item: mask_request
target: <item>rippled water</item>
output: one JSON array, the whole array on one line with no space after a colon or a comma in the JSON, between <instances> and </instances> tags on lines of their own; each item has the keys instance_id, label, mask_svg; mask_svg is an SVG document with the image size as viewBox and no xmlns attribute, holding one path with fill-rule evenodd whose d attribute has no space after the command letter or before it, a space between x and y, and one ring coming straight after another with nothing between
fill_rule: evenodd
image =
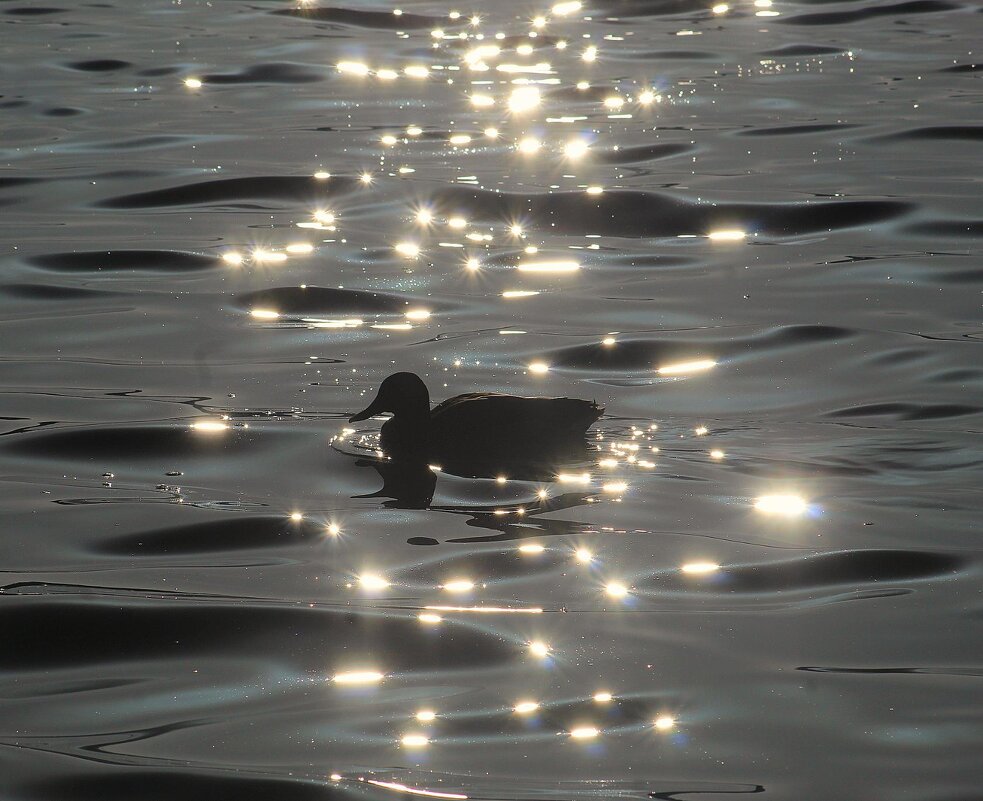
<instances>
[{"instance_id":1,"label":"rippled water","mask_svg":"<svg viewBox=\"0 0 983 801\"><path fill-rule=\"evenodd\" d=\"M556 9L512 0L458 9L426 2L344 8L264 0L74 3L0 2L0 225L2 229L0 506L4 511L0 613L0 797L6 800L401 798L411 791L484 799L728 798L757 792L774 799L970 799L983 783L980 626L981 169L980 8L967 0L738 2L713 10L711 0L604 0ZM386 496L372 458L379 421L347 425L395 370L421 373L435 400L474 390L595 399L607 412L589 433L590 455L541 482L438 473L420 508Z\"/></svg>"}]
</instances>

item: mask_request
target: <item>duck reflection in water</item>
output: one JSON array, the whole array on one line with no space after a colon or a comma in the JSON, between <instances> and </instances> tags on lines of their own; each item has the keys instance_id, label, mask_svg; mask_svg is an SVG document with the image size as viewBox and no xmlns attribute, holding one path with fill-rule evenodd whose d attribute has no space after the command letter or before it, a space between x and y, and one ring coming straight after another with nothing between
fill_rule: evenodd
<instances>
[{"instance_id":1,"label":"duck reflection in water","mask_svg":"<svg viewBox=\"0 0 983 801\"><path fill-rule=\"evenodd\" d=\"M436 478L430 466L437 465L444 472L464 477L487 478L506 475L515 480L552 481L562 466L587 460L586 430L603 414L603 408L591 401L567 398L531 398L483 392L455 396L431 408L428 389L419 375L402 371L385 378L372 404L349 419L355 423L386 412L394 415L381 428L380 445L386 459L359 462L373 466L383 479L384 487L369 497L393 497L397 505L424 509L432 499Z\"/></svg>"}]
</instances>

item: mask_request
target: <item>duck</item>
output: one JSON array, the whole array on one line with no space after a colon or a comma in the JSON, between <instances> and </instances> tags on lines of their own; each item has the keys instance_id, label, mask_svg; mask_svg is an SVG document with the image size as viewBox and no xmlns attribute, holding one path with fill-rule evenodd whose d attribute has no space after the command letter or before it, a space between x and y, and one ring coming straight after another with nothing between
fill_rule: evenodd
<instances>
[{"instance_id":1,"label":"duck","mask_svg":"<svg viewBox=\"0 0 983 801\"><path fill-rule=\"evenodd\" d=\"M595 402L572 398L525 397L491 392L476 392L454 396L431 408L429 389L416 373L398 372L386 377L370 405L348 419L352 424L387 412L393 415L381 428L380 447L387 458L405 464L432 464L447 472L462 476L485 477L504 475L519 479L538 480L555 475L558 466L587 458L586 431L602 416L604 409Z\"/></svg>"}]
</instances>

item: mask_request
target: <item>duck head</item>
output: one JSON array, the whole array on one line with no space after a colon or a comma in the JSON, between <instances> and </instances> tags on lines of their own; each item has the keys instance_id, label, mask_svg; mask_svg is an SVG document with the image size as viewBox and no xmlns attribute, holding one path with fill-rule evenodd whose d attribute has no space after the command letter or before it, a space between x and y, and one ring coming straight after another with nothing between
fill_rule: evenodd
<instances>
[{"instance_id":1,"label":"duck head","mask_svg":"<svg viewBox=\"0 0 983 801\"><path fill-rule=\"evenodd\" d=\"M382 413L390 412L401 421L419 419L429 422L430 406L429 392L425 384L417 374L406 372L400 372L391 375L383 381L373 402L365 409L349 418L349 422L358 422Z\"/></svg>"}]
</instances>

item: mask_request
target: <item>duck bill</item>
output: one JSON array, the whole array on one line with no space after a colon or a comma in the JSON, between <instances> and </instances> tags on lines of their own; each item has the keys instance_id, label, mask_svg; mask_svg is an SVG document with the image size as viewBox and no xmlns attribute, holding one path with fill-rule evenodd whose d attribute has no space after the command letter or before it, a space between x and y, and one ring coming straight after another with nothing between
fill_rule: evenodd
<instances>
[{"instance_id":1,"label":"duck bill","mask_svg":"<svg viewBox=\"0 0 983 801\"><path fill-rule=\"evenodd\" d=\"M382 405L377 398L372 404L362 411L350 417L349 422L351 423L363 421L383 412Z\"/></svg>"}]
</instances>

